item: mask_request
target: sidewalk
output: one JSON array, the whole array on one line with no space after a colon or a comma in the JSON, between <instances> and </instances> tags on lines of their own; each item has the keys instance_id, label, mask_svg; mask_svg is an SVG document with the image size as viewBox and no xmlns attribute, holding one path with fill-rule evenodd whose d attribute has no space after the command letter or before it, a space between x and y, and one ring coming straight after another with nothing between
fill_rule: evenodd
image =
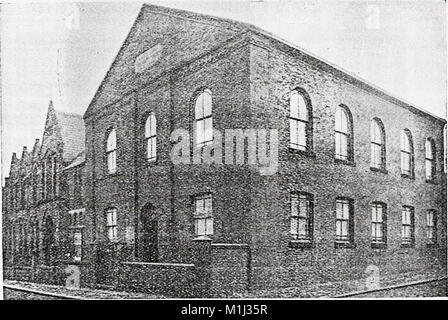
<instances>
[{"instance_id":1,"label":"sidewalk","mask_svg":"<svg viewBox=\"0 0 448 320\"><path fill-rule=\"evenodd\" d=\"M348 294L355 292L361 292L365 290L365 279L322 283L299 288L297 287L287 287L276 290L258 290L247 294L239 295L240 298L330 298ZM422 281L438 279L447 276L446 271L444 270L429 269L424 271L404 273L384 276L380 277L380 288Z\"/></svg>"},{"instance_id":2,"label":"sidewalk","mask_svg":"<svg viewBox=\"0 0 448 320\"><path fill-rule=\"evenodd\" d=\"M155 294L150 294L126 292L111 291L86 288L74 289L70 289L60 286L18 281L8 280L4 279L3 284L6 286L11 286L15 288L32 290L34 293L29 293L33 296L40 294L34 292L39 292L54 294L60 296L60 299L66 298L79 299L161 299L165 298L164 296Z\"/></svg>"}]
</instances>

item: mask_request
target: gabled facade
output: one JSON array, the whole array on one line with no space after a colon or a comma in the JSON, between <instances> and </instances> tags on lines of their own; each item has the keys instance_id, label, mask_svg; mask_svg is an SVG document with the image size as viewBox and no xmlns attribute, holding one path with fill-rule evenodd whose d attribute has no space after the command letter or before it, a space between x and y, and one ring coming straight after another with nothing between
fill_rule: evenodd
<instances>
[{"instance_id":1,"label":"gabled facade","mask_svg":"<svg viewBox=\"0 0 448 320\"><path fill-rule=\"evenodd\" d=\"M428 114L252 26L176 10L144 5L127 39L84 116L86 123L86 154L88 211L94 232L90 240L96 247L95 255L112 245L118 253L95 266L96 281L104 284L111 283L109 260L130 261L126 274L138 273L132 266L151 268L157 263L198 264L198 243L209 243L211 282L220 287L218 291L291 287L329 281L340 281L363 278L367 265L376 264L384 274L419 270L431 264L442 268L446 250L443 156L443 120ZM245 164L173 164L171 154L177 139L171 137L173 130L183 129L207 144L208 131L198 138L194 128L207 125L207 120L224 136L225 129L277 129L279 138L278 173L263 176L256 167ZM401 174L400 134L405 129L413 133L412 175ZM435 139L435 178L428 182L425 175L425 140ZM408 206L413 209L412 246L402 244L402 213ZM437 245L428 245L426 218L428 210L438 211ZM299 204L308 206L307 234L304 239L293 230L301 223L291 207ZM307 118L292 117L290 104L294 91L302 97L307 109ZM372 148L371 129L373 119L380 119L385 140ZM291 140L292 120L304 127L305 139ZM387 215L387 226L371 218L372 210L383 210ZM335 133L336 115L342 112L350 123ZM375 224L386 236L373 239L371 230ZM371 148L378 149L379 164L372 163ZM193 159L196 142L192 137L190 151L186 158ZM335 135L347 145L335 144ZM202 106L198 116L198 102Z\"/></svg>"}]
</instances>

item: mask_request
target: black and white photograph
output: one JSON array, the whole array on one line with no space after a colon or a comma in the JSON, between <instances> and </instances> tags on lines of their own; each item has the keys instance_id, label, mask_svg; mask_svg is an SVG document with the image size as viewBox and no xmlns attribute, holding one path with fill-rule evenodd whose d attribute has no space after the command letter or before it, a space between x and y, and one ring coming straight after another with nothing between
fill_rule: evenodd
<instances>
[{"instance_id":1,"label":"black and white photograph","mask_svg":"<svg viewBox=\"0 0 448 320\"><path fill-rule=\"evenodd\" d=\"M187 315L210 319L220 316L273 318L269 300L344 300L447 299L447 41L447 5L445 1L416 1L222 0L45 2L20 1L1 4L1 270L1 300L183 300L175 310L178 320ZM200 306L199 301L240 301L222 306Z\"/></svg>"}]
</instances>

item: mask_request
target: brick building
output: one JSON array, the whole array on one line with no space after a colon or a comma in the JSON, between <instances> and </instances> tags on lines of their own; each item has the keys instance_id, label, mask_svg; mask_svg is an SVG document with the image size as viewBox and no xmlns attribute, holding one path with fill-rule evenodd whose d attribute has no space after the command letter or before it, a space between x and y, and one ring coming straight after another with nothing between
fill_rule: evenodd
<instances>
[{"instance_id":1,"label":"brick building","mask_svg":"<svg viewBox=\"0 0 448 320\"><path fill-rule=\"evenodd\" d=\"M71 196L63 215L66 219L69 212L82 212L83 221L75 239L82 239L81 257L83 284L94 286L111 286L118 289L151 290L174 295L224 295L237 291L275 289L364 278L368 265L377 265L382 276L411 271L417 273L429 268L446 269L446 180L443 168L443 132L446 121L421 110L256 27L234 21L149 5L144 5L121 49L84 115L85 129L85 152L65 163L63 172L82 184L80 203ZM187 164L195 152L218 151L221 142L216 135L228 129L276 129L278 133L278 169L274 174L264 175L244 158L243 163L229 164L224 162ZM178 128L190 133L184 164L173 164L172 147L179 142L172 134ZM16 183L17 173L12 170L4 193Z\"/></svg>"},{"instance_id":2,"label":"brick building","mask_svg":"<svg viewBox=\"0 0 448 320\"><path fill-rule=\"evenodd\" d=\"M50 101L42 141L37 138L31 151L24 147L20 159L13 153L9 177L5 178L5 184L3 188L3 247L4 267L6 276L15 267L18 274L28 278L33 276L32 270L38 270L40 275L35 278L50 276L55 261L68 258L79 259L79 245L75 246L74 239L76 231L73 216L84 211L83 179L84 175L84 123L81 115L71 114L55 110L52 102ZM82 218L82 213L76 221Z\"/></svg>"}]
</instances>

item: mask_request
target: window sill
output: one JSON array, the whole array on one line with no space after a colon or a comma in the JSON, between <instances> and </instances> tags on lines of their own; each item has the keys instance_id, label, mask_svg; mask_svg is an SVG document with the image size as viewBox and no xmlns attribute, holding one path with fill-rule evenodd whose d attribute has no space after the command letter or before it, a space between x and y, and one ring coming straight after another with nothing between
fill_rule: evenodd
<instances>
[{"instance_id":1,"label":"window sill","mask_svg":"<svg viewBox=\"0 0 448 320\"><path fill-rule=\"evenodd\" d=\"M151 160L145 159L145 166L157 166L159 163L159 158L158 158Z\"/></svg>"},{"instance_id":2,"label":"window sill","mask_svg":"<svg viewBox=\"0 0 448 320\"><path fill-rule=\"evenodd\" d=\"M415 244L413 243L403 243L399 246L402 248L414 248L415 246Z\"/></svg>"},{"instance_id":3,"label":"window sill","mask_svg":"<svg viewBox=\"0 0 448 320\"><path fill-rule=\"evenodd\" d=\"M373 242L371 244L371 248L376 249L386 249L387 247L387 243L383 243Z\"/></svg>"},{"instance_id":4,"label":"window sill","mask_svg":"<svg viewBox=\"0 0 448 320\"><path fill-rule=\"evenodd\" d=\"M374 172L379 172L384 174L388 174L388 171L386 169L382 168L370 167L370 170Z\"/></svg>"},{"instance_id":5,"label":"window sill","mask_svg":"<svg viewBox=\"0 0 448 320\"><path fill-rule=\"evenodd\" d=\"M301 155L315 158L316 156L316 155L313 151L309 150L301 150L290 147L288 147L288 151L293 154L297 154Z\"/></svg>"},{"instance_id":6,"label":"window sill","mask_svg":"<svg viewBox=\"0 0 448 320\"><path fill-rule=\"evenodd\" d=\"M347 165L355 167L356 165L353 160L347 160L335 158L334 160L336 164L337 163Z\"/></svg>"},{"instance_id":7,"label":"window sill","mask_svg":"<svg viewBox=\"0 0 448 320\"><path fill-rule=\"evenodd\" d=\"M310 249L314 247L314 245L312 241L300 240L290 240L289 245L290 248L300 248L304 249L306 248Z\"/></svg>"},{"instance_id":8,"label":"window sill","mask_svg":"<svg viewBox=\"0 0 448 320\"><path fill-rule=\"evenodd\" d=\"M207 236L199 236L191 240L194 241L198 242L203 241L209 241L211 242L212 240L213 239Z\"/></svg>"},{"instance_id":9,"label":"window sill","mask_svg":"<svg viewBox=\"0 0 448 320\"><path fill-rule=\"evenodd\" d=\"M415 180L415 177L413 175L405 174L401 173L401 177L404 178L410 179L411 180Z\"/></svg>"},{"instance_id":10,"label":"window sill","mask_svg":"<svg viewBox=\"0 0 448 320\"><path fill-rule=\"evenodd\" d=\"M335 248L354 248L356 247L355 243L351 242L340 242L336 241L335 244Z\"/></svg>"},{"instance_id":11,"label":"window sill","mask_svg":"<svg viewBox=\"0 0 448 320\"><path fill-rule=\"evenodd\" d=\"M74 229L74 230L86 228L85 227L84 225L72 225L67 228L69 229Z\"/></svg>"}]
</instances>

